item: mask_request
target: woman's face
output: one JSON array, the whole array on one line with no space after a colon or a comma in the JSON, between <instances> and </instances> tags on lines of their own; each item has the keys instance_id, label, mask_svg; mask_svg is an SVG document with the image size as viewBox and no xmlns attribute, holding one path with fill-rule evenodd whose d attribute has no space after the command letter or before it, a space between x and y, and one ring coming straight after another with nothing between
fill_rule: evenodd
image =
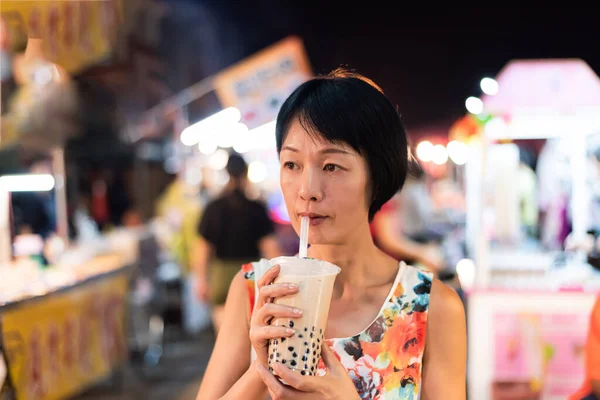
<instances>
[{"instance_id":1,"label":"woman's face","mask_svg":"<svg viewBox=\"0 0 600 400\"><path fill-rule=\"evenodd\" d=\"M291 222L296 232L300 231L301 218L306 215L310 217L309 244L343 244L348 242L349 237L368 225L369 191L369 178L368 167L365 159L349 146L344 144L334 144L308 133L295 117L290 125L280 153L280 183Z\"/></svg>"}]
</instances>

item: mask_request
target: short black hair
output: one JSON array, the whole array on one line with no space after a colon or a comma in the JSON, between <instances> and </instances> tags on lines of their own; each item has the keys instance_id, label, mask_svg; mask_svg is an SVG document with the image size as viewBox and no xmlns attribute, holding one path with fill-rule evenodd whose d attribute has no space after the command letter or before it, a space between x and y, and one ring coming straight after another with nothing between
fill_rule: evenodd
<instances>
[{"instance_id":1,"label":"short black hair","mask_svg":"<svg viewBox=\"0 0 600 400\"><path fill-rule=\"evenodd\" d=\"M236 153L231 153L229 157L226 168L227 173L229 174L231 178L238 179L246 177L248 171L248 167L246 162L242 156Z\"/></svg>"},{"instance_id":2,"label":"short black hair","mask_svg":"<svg viewBox=\"0 0 600 400\"><path fill-rule=\"evenodd\" d=\"M365 158L369 168L372 192L369 210L369 221L402 187L406 179L408 167L408 152L406 131L401 118L396 108L377 85L362 75L343 69L337 69L329 74L313 78L303 83L285 100L278 114L276 124L276 134L277 152L281 152L282 145L292 120L297 117L301 125L312 135L319 136L332 143L347 144Z\"/></svg>"}]
</instances>

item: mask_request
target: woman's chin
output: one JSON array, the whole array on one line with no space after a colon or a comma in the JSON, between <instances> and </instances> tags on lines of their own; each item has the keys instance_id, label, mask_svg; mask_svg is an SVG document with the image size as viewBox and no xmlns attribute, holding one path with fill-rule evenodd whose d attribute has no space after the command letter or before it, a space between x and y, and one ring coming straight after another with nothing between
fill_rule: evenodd
<instances>
[{"instance_id":1,"label":"woman's chin","mask_svg":"<svg viewBox=\"0 0 600 400\"><path fill-rule=\"evenodd\" d=\"M344 242L340 240L336 240L335 236L330 234L328 235L323 232L314 232L313 234L309 233L309 241L310 245L317 245L315 246L324 245L338 245Z\"/></svg>"}]
</instances>

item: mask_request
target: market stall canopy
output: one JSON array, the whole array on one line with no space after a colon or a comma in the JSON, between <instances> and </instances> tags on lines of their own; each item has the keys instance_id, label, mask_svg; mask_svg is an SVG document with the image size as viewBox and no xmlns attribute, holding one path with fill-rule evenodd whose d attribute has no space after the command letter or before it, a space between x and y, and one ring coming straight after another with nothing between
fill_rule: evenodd
<instances>
[{"instance_id":1,"label":"market stall canopy","mask_svg":"<svg viewBox=\"0 0 600 400\"><path fill-rule=\"evenodd\" d=\"M496 117L501 117L499 121L486 125L486 136L520 138L551 137L574 131L588 133L600 132L600 80L587 63L579 59L543 59L539 60L515 60L508 63L496 77L499 89L496 95L483 95L484 111ZM502 128L509 128L509 132Z\"/></svg>"},{"instance_id":2,"label":"market stall canopy","mask_svg":"<svg viewBox=\"0 0 600 400\"><path fill-rule=\"evenodd\" d=\"M567 59L561 60L551 59L549 60L515 60L508 63L501 71L496 78L499 89L498 94L493 96L487 95L482 97L485 110L495 115L521 115L527 113L554 115L559 114L563 115L574 114L587 109L600 107L600 80L587 63L579 59Z\"/></svg>"}]
</instances>

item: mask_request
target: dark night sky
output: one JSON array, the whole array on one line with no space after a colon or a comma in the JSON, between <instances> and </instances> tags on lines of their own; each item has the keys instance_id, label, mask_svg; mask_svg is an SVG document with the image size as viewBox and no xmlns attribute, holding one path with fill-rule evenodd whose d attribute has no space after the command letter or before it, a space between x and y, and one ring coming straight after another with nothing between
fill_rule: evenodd
<instances>
[{"instance_id":1,"label":"dark night sky","mask_svg":"<svg viewBox=\"0 0 600 400\"><path fill-rule=\"evenodd\" d=\"M510 59L555 58L582 58L600 75L600 26L599 11L593 9L537 8L519 8L499 10L492 7L442 10L431 5L429 12L409 11L397 4L395 11L390 7L370 7L361 1L361 7L341 6L311 6L304 2L288 2L271 0L211 1L196 0L195 4L200 5L209 12L217 33L212 37L217 39L222 62L227 66L291 34L296 34L303 39L315 73L325 73L343 64L371 78L383 88L393 102L397 104L409 128L423 128L431 125L448 124L465 113L464 100L471 95L480 95L479 82L482 77L495 75Z\"/></svg>"}]
</instances>

